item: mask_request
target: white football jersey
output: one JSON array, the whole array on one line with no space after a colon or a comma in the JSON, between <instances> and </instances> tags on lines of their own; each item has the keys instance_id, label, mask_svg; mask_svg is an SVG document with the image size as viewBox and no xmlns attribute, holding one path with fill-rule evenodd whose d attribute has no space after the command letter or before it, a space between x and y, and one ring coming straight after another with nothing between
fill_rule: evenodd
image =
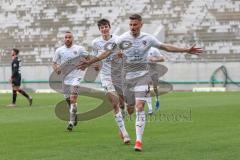
<instances>
[{"instance_id":1,"label":"white football jersey","mask_svg":"<svg viewBox=\"0 0 240 160\"><path fill-rule=\"evenodd\" d=\"M100 75L101 81L105 79L110 79L111 81L111 67L114 67L111 64L113 60L118 63L121 64L123 59L117 58L117 51L113 51L113 53L109 56L101 61L102 63L102 67L100 73ZM107 41L102 38L102 36L99 37L93 40L92 45L92 54L93 56L97 56L101 54L104 50L105 52L105 48L104 48L107 43L115 43L116 39L117 41L118 36L114 35L111 35L111 38L108 40Z\"/></svg>"},{"instance_id":2,"label":"white football jersey","mask_svg":"<svg viewBox=\"0 0 240 160\"><path fill-rule=\"evenodd\" d=\"M163 57L163 53L162 55L159 49L155 48L154 49L153 47L149 49L148 54L148 58L153 56L154 57Z\"/></svg>"},{"instance_id":3,"label":"white football jersey","mask_svg":"<svg viewBox=\"0 0 240 160\"><path fill-rule=\"evenodd\" d=\"M71 60L80 56L87 56L88 54L85 49L84 47L77 45L73 45L69 48L68 48L64 45L61 47L60 47L57 49L53 58L53 62L57 63L57 64L61 65L65 63L71 63ZM82 71L78 69L74 69L65 77L64 82L64 83L69 81L70 82L74 79L79 79L79 82L82 79L83 71Z\"/></svg>"},{"instance_id":4,"label":"white football jersey","mask_svg":"<svg viewBox=\"0 0 240 160\"><path fill-rule=\"evenodd\" d=\"M135 38L135 37L132 36L130 31L123 34L119 37L117 41L117 45L120 47L121 46L123 42L131 44L130 48L123 50L125 58L124 63L124 68L127 72L126 78L128 79L135 78L141 76L142 76L147 73L147 69L145 69L145 70L141 68L139 71L132 71L131 73L131 69L126 63L132 64L133 63L147 63L147 59L149 50L151 47L155 47L155 48L159 47L162 43L159 41L153 36L149 34L142 32L141 32L139 36Z\"/></svg>"}]
</instances>

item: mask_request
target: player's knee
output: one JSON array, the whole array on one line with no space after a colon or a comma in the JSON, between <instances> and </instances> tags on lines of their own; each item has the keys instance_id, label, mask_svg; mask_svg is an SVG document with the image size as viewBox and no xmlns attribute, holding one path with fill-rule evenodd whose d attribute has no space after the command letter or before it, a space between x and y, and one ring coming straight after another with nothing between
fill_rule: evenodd
<instances>
[{"instance_id":1,"label":"player's knee","mask_svg":"<svg viewBox=\"0 0 240 160\"><path fill-rule=\"evenodd\" d=\"M132 106L128 106L127 109L129 115L132 115L134 112L134 107Z\"/></svg>"},{"instance_id":2,"label":"player's knee","mask_svg":"<svg viewBox=\"0 0 240 160\"><path fill-rule=\"evenodd\" d=\"M115 114L119 113L120 109L119 111L119 107L114 107L113 110L114 114Z\"/></svg>"},{"instance_id":3,"label":"player's knee","mask_svg":"<svg viewBox=\"0 0 240 160\"><path fill-rule=\"evenodd\" d=\"M140 112L144 111L144 108L137 108L136 106L136 112Z\"/></svg>"},{"instance_id":4,"label":"player's knee","mask_svg":"<svg viewBox=\"0 0 240 160\"><path fill-rule=\"evenodd\" d=\"M119 101L118 97L113 93L111 92L109 92L105 95L107 95L108 99L111 103L114 108L120 107L118 105Z\"/></svg>"},{"instance_id":5,"label":"player's knee","mask_svg":"<svg viewBox=\"0 0 240 160\"><path fill-rule=\"evenodd\" d=\"M136 104L136 111L139 112L144 111L144 108L145 102L140 102Z\"/></svg>"},{"instance_id":6,"label":"player's knee","mask_svg":"<svg viewBox=\"0 0 240 160\"><path fill-rule=\"evenodd\" d=\"M113 108L118 108L119 106L118 101L116 100L111 102L113 103L112 104Z\"/></svg>"},{"instance_id":7,"label":"player's knee","mask_svg":"<svg viewBox=\"0 0 240 160\"><path fill-rule=\"evenodd\" d=\"M20 88L16 86L15 86L11 88L14 90L17 91L21 90L20 89Z\"/></svg>"},{"instance_id":8,"label":"player's knee","mask_svg":"<svg viewBox=\"0 0 240 160\"><path fill-rule=\"evenodd\" d=\"M71 104L76 103L77 103L77 95L71 95L70 98L70 102Z\"/></svg>"},{"instance_id":9,"label":"player's knee","mask_svg":"<svg viewBox=\"0 0 240 160\"><path fill-rule=\"evenodd\" d=\"M65 99L67 103L69 107L71 103L70 98L70 97L66 98Z\"/></svg>"},{"instance_id":10,"label":"player's knee","mask_svg":"<svg viewBox=\"0 0 240 160\"><path fill-rule=\"evenodd\" d=\"M120 109L124 110L125 108L125 107L124 103L120 103L119 105Z\"/></svg>"}]
</instances>

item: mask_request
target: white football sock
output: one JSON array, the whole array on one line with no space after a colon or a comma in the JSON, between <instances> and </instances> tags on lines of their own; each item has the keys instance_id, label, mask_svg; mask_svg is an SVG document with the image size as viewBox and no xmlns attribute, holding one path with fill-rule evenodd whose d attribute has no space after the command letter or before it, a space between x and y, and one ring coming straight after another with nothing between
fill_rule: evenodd
<instances>
[{"instance_id":1,"label":"white football sock","mask_svg":"<svg viewBox=\"0 0 240 160\"><path fill-rule=\"evenodd\" d=\"M128 134L126 130L123 118L121 111L120 111L116 114L115 115L115 121L116 121L119 128L123 136L124 137L128 136Z\"/></svg>"},{"instance_id":2,"label":"white football sock","mask_svg":"<svg viewBox=\"0 0 240 160\"><path fill-rule=\"evenodd\" d=\"M77 103L72 103L74 104L70 104L70 108L69 111L70 115L70 119L69 123L73 125L75 121L77 110Z\"/></svg>"},{"instance_id":3,"label":"white football sock","mask_svg":"<svg viewBox=\"0 0 240 160\"><path fill-rule=\"evenodd\" d=\"M136 112L136 124L135 122L136 130L136 141L142 141L142 136L144 131L145 123L145 112L143 111L139 112Z\"/></svg>"},{"instance_id":4,"label":"white football sock","mask_svg":"<svg viewBox=\"0 0 240 160\"><path fill-rule=\"evenodd\" d=\"M154 109L152 107L152 97L146 97L146 101L148 106L148 109L150 110Z\"/></svg>"}]
</instances>

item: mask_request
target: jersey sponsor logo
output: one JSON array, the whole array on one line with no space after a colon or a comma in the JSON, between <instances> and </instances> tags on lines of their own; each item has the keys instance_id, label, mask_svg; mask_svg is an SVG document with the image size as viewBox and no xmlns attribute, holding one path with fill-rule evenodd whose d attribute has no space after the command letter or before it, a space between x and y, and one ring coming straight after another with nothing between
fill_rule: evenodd
<instances>
[{"instance_id":1,"label":"jersey sponsor logo","mask_svg":"<svg viewBox=\"0 0 240 160\"><path fill-rule=\"evenodd\" d=\"M125 50L123 49L128 49L129 48L133 46L131 45L133 45L131 41L123 41L119 44L119 48Z\"/></svg>"},{"instance_id":2,"label":"jersey sponsor logo","mask_svg":"<svg viewBox=\"0 0 240 160\"><path fill-rule=\"evenodd\" d=\"M104 50L110 51L114 51L117 47L117 44L113 42L107 42L104 46ZM119 46L119 49L124 50L129 48L132 47L132 42L130 41L123 41L119 44L118 48Z\"/></svg>"}]
</instances>

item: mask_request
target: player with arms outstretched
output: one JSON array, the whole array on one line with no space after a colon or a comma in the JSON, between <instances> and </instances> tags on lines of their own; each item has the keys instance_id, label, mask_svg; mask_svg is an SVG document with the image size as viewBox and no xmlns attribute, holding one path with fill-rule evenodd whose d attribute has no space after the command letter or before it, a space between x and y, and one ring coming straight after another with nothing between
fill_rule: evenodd
<instances>
[{"instance_id":1,"label":"player with arms outstretched","mask_svg":"<svg viewBox=\"0 0 240 160\"><path fill-rule=\"evenodd\" d=\"M141 16L137 14L134 14L129 17L129 25L130 31L127 32L120 36L116 42L117 47L125 46L130 43L129 48L125 49L123 54L126 58L126 61L124 61L123 69L127 72L125 77L126 81L123 85L124 98L132 97L125 94L129 83L130 85L133 80L137 80L133 86L138 85L134 88L136 93L135 96L136 121L135 125L136 129L136 137L135 148L134 146L135 151L142 151L142 136L144 131L145 123L145 115L144 108L145 102L144 98L149 92L145 92L148 88L148 84L149 82L146 77L149 77L147 69L135 72L131 66L133 64L141 64L147 62L147 57L149 49L152 47L169 52L184 53L194 54L198 55L202 52L202 48L196 48L195 45L189 48L185 48L177 47L173 45L160 42L153 36L149 34L140 31L143 25ZM111 51L106 51L91 60L83 62L78 68L83 68L88 66L91 64L101 60L111 55ZM128 102L128 99L124 100Z\"/></svg>"}]
</instances>

